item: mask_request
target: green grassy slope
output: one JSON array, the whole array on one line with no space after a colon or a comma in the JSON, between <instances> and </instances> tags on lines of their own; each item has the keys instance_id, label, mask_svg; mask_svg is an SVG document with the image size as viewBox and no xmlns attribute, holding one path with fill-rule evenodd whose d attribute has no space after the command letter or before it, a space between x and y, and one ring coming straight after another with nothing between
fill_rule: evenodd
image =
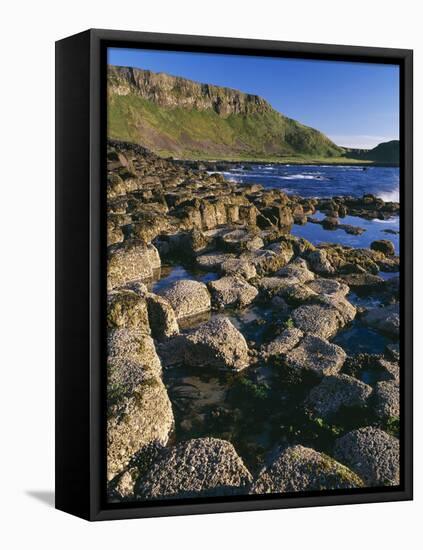
<instances>
[{"instance_id":1,"label":"green grassy slope","mask_svg":"<svg viewBox=\"0 0 423 550\"><path fill-rule=\"evenodd\" d=\"M399 140L392 140L392 141L380 143L374 148L369 150L349 149L345 150L347 159L354 159L359 161L363 161L386 164L398 165L400 156L399 144Z\"/></svg>"},{"instance_id":2,"label":"green grassy slope","mask_svg":"<svg viewBox=\"0 0 423 550\"><path fill-rule=\"evenodd\" d=\"M171 155L181 158L267 158L276 160L299 155L325 158L342 156L343 151L321 133L284 116L271 108L265 112L246 115L240 114L231 114L226 117L219 116L213 109L200 110L177 107L163 107L136 94L120 95L111 93L109 97L108 117L109 137L138 143L161 155Z\"/></svg>"}]
</instances>

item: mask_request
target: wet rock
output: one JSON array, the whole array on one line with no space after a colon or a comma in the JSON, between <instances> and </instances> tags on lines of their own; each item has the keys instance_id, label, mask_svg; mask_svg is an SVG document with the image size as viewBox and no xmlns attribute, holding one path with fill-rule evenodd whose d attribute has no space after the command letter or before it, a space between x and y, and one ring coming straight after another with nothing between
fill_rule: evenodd
<instances>
[{"instance_id":1,"label":"wet rock","mask_svg":"<svg viewBox=\"0 0 423 550\"><path fill-rule=\"evenodd\" d=\"M334 274L335 270L328 258L326 250L322 249L319 249L312 252L307 255L307 260L311 270L319 274L324 275L330 275Z\"/></svg>"},{"instance_id":2,"label":"wet rock","mask_svg":"<svg viewBox=\"0 0 423 550\"><path fill-rule=\"evenodd\" d=\"M117 291L113 291L108 294L107 307L107 325L109 329L114 328L132 328L140 330L146 334L150 334L150 330L146 300L134 291L125 289L122 289Z\"/></svg>"},{"instance_id":3,"label":"wet rock","mask_svg":"<svg viewBox=\"0 0 423 550\"><path fill-rule=\"evenodd\" d=\"M394 272L398 272L400 269L400 258L397 256L393 257L390 257L378 260L377 262L378 268L379 266L380 271L385 272L393 273Z\"/></svg>"},{"instance_id":4,"label":"wet rock","mask_svg":"<svg viewBox=\"0 0 423 550\"><path fill-rule=\"evenodd\" d=\"M212 438L201 438L186 441L166 450L147 474L139 480L136 489L136 496L140 499L151 499L158 498L162 499L173 498L216 496L228 496L245 492L252 480L251 475L229 441Z\"/></svg>"},{"instance_id":5,"label":"wet rock","mask_svg":"<svg viewBox=\"0 0 423 550\"><path fill-rule=\"evenodd\" d=\"M266 359L273 357L277 357L283 355L287 353L295 347L299 342L303 336L303 332L298 329L294 328L288 328L281 333L277 338L268 344L262 347L261 352L262 357Z\"/></svg>"},{"instance_id":6,"label":"wet rock","mask_svg":"<svg viewBox=\"0 0 423 550\"><path fill-rule=\"evenodd\" d=\"M176 315L170 303L164 297L151 293L147 293L146 298L149 322L151 328L152 336L157 339L161 340L162 339L171 337L179 334L179 329Z\"/></svg>"},{"instance_id":7,"label":"wet rock","mask_svg":"<svg viewBox=\"0 0 423 550\"><path fill-rule=\"evenodd\" d=\"M298 282L305 283L314 279L315 277L314 273L308 269L307 262L301 258L297 258L283 268L277 272L277 276L282 277L294 277L300 281Z\"/></svg>"},{"instance_id":8,"label":"wet rock","mask_svg":"<svg viewBox=\"0 0 423 550\"><path fill-rule=\"evenodd\" d=\"M354 226L349 224L340 224L339 223L338 228L344 230L347 234L356 235L360 235L362 234L367 230L358 226Z\"/></svg>"},{"instance_id":9,"label":"wet rock","mask_svg":"<svg viewBox=\"0 0 423 550\"><path fill-rule=\"evenodd\" d=\"M236 259L236 255L229 253L209 253L198 256L196 260L198 265L203 269L210 270L219 270L221 265L228 260L232 259Z\"/></svg>"},{"instance_id":10,"label":"wet rock","mask_svg":"<svg viewBox=\"0 0 423 550\"><path fill-rule=\"evenodd\" d=\"M361 292L371 292L380 289L384 284L384 280L379 276L368 273L355 273L353 274L342 275L342 280L350 287L354 290L357 290Z\"/></svg>"},{"instance_id":11,"label":"wet rock","mask_svg":"<svg viewBox=\"0 0 423 550\"><path fill-rule=\"evenodd\" d=\"M204 368L209 368L240 371L249 365L249 361L247 344L244 337L226 317L216 317L185 336L185 360L188 365L197 366Z\"/></svg>"},{"instance_id":12,"label":"wet rock","mask_svg":"<svg viewBox=\"0 0 423 550\"><path fill-rule=\"evenodd\" d=\"M322 227L325 229L330 230L337 229L338 225L339 225L339 221L337 217L333 217L327 216L321 222Z\"/></svg>"},{"instance_id":13,"label":"wet rock","mask_svg":"<svg viewBox=\"0 0 423 550\"><path fill-rule=\"evenodd\" d=\"M330 338L336 334L341 327L345 325L345 323L339 312L335 308L326 305L308 304L299 307L292 312L292 318L295 326L304 332L312 334L324 338Z\"/></svg>"},{"instance_id":14,"label":"wet rock","mask_svg":"<svg viewBox=\"0 0 423 550\"><path fill-rule=\"evenodd\" d=\"M346 354L341 347L331 343L324 339L317 336L310 335L306 335L299 345L288 353L286 357L286 363L291 369L309 372L320 377L337 374L342 367L346 358Z\"/></svg>"},{"instance_id":15,"label":"wet rock","mask_svg":"<svg viewBox=\"0 0 423 550\"><path fill-rule=\"evenodd\" d=\"M339 272L347 274L352 273L369 273L374 275L378 275L379 269L378 262L385 260L385 256L380 252L374 251L369 249L351 248L336 246L336 247L326 249L331 256L331 260L339 265Z\"/></svg>"},{"instance_id":16,"label":"wet rock","mask_svg":"<svg viewBox=\"0 0 423 550\"><path fill-rule=\"evenodd\" d=\"M399 417L400 413L400 392L399 383L395 381L381 381L376 384L372 400L375 413L380 420L385 421L393 417Z\"/></svg>"},{"instance_id":17,"label":"wet rock","mask_svg":"<svg viewBox=\"0 0 423 550\"><path fill-rule=\"evenodd\" d=\"M108 288L112 289L119 286L122 286L132 281L147 279L152 279L154 270L160 268L161 262L157 249L152 244L146 245L139 242L128 242L127 241L109 247L108 258Z\"/></svg>"},{"instance_id":18,"label":"wet rock","mask_svg":"<svg viewBox=\"0 0 423 550\"><path fill-rule=\"evenodd\" d=\"M276 310L281 314L287 314L290 310L290 306L288 306L287 302L282 297L278 296L274 296L271 300L270 304L272 308Z\"/></svg>"},{"instance_id":19,"label":"wet rock","mask_svg":"<svg viewBox=\"0 0 423 550\"><path fill-rule=\"evenodd\" d=\"M349 374L356 377L363 377L363 374L367 371L374 373L379 380L392 380L399 381L400 371L398 362L393 361L393 362L386 360L382 355L374 354L361 353L348 357L347 362L346 360L344 371Z\"/></svg>"},{"instance_id":20,"label":"wet rock","mask_svg":"<svg viewBox=\"0 0 423 550\"><path fill-rule=\"evenodd\" d=\"M360 476L365 482L367 486L391 486L398 485L400 481L400 449L398 439L377 428L371 427L365 427L350 432L336 441L334 449L335 458L348 466Z\"/></svg>"},{"instance_id":21,"label":"wet rock","mask_svg":"<svg viewBox=\"0 0 423 550\"><path fill-rule=\"evenodd\" d=\"M175 313L177 320L201 314L211 309L211 304L210 295L205 284L196 281L188 280L178 280L173 283L167 288L160 290L159 294L169 302Z\"/></svg>"},{"instance_id":22,"label":"wet rock","mask_svg":"<svg viewBox=\"0 0 423 550\"><path fill-rule=\"evenodd\" d=\"M255 494L295 492L300 491L315 491L363 487L363 482L359 477L345 466L326 455L301 445L295 445L286 448L278 455L271 465L262 472L252 486L251 493Z\"/></svg>"},{"instance_id":23,"label":"wet rock","mask_svg":"<svg viewBox=\"0 0 423 550\"><path fill-rule=\"evenodd\" d=\"M389 306L371 309L362 318L363 323L379 331L392 336L398 336L400 323L399 314L399 304L395 304Z\"/></svg>"},{"instance_id":24,"label":"wet rock","mask_svg":"<svg viewBox=\"0 0 423 550\"><path fill-rule=\"evenodd\" d=\"M234 259L229 259L223 262L220 266L222 273L229 275L233 275L240 276L247 280L251 279L257 276L257 272L255 266L248 261L236 258L232 258Z\"/></svg>"},{"instance_id":25,"label":"wet rock","mask_svg":"<svg viewBox=\"0 0 423 550\"><path fill-rule=\"evenodd\" d=\"M339 411L340 407L361 407L365 406L369 397L372 392L372 387L350 376L342 374L324 377L321 383L312 389L306 401L306 406L317 416L327 420Z\"/></svg>"},{"instance_id":26,"label":"wet rock","mask_svg":"<svg viewBox=\"0 0 423 550\"><path fill-rule=\"evenodd\" d=\"M393 243L389 240L376 240L378 241L373 241L369 247L373 250L379 251L381 252L387 256L394 256L395 254L395 248Z\"/></svg>"},{"instance_id":27,"label":"wet rock","mask_svg":"<svg viewBox=\"0 0 423 550\"><path fill-rule=\"evenodd\" d=\"M235 276L227 276L207 284L211 294L213 306L219 309L224 308L228 306L242 308L250 304L258 295L258 290L253 286L246 282L243 278Z\"/></svg>"}]
</instances>

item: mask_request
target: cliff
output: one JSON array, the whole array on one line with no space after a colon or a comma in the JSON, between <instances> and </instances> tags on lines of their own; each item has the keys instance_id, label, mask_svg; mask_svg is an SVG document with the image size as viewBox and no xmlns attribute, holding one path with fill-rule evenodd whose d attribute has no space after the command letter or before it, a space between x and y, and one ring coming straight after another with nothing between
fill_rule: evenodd
<instances>
[{"instance_id":1,"label":"cliff","mask_svg":"<svg viewBox=\"0 0 423 550\"><path fill-rule=\"evenodd\" d=\"M339 156L344 152L323 134L279 113L263 98L233 89L196 82L180 77L127 67L109 66L108 81L108 104L109 137L130 141L141 144L159 154L190 158L281 158L296 155L327 157Z\"/></svg>"}]
</instances>

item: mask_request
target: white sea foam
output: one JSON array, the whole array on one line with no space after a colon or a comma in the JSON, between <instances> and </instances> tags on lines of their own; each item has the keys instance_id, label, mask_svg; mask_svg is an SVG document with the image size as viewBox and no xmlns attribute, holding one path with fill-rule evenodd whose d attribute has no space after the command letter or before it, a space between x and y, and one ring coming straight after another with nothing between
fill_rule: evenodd
<instances>
[{"instance_id":1,"label":"white sea foam","mask_svg":"<svg viewBox=\"0 0 423 550\"><path fill-rule=\"evenodd\" d=\"M317 180L325 179L323 177L318 175L304 174L291 174L293 175L285 176L280 176L281 179L293 180L296 179Z\"/></svg>"},{"instance_id":2,"label":"white sea foam","mask_svg":"<svg viewBox=\"0 0 423 550\"><path fill-rule=\"evenodd\" d=\"M399 223L399 218L397 217L390 217L392 218L384 219L380 219L376 218L372 220L372 222L382 224L388 224L395 225Z\"/></svg>"},{"instance_id":3,"label":"white sea foam","mask_svg":"<svg viewBox=\"0 0 423 550\"><path fill-rule=\"evenodd\" d=\"M382 199L386 202L399 202L400 198L399 197L399 188L398 188L391 191L387 191L385 192L383 191L376 194L378 197Z\"/></svg>"}]
</instances>

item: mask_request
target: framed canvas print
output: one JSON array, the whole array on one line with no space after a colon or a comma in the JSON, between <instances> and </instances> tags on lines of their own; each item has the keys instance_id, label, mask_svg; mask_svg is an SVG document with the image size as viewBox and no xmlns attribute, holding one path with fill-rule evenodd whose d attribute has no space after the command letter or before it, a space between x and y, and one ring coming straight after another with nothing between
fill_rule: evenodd
<instances>
[{"instance_id":1,"label":"framed canvas print","mask_svg":"<svg viewBox=\"0 0 423 550\"><path fill-rule=\"evenodd\" d=\"M56 507L62 510L92 520L402 500L412 499L412 51L402 50L97 30L89 30L56 43L56 310Z\"/></svg>"}]
</instances>

